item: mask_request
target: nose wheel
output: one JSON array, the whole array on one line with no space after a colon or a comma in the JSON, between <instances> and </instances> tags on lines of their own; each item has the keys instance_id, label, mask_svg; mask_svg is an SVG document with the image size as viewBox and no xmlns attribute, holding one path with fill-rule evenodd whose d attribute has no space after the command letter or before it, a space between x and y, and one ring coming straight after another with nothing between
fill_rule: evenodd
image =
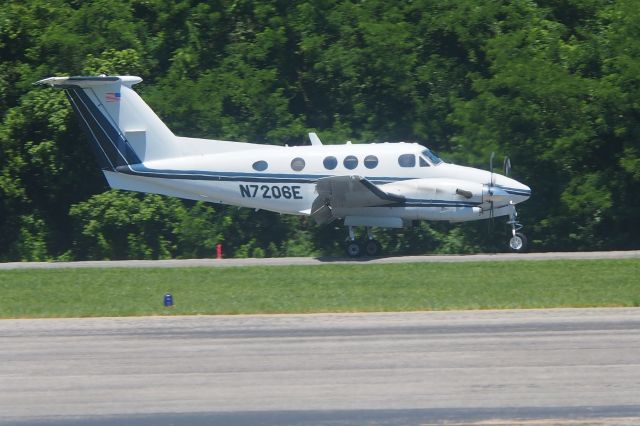
<instances>
[{"instance_id":1,"label":"nose wheel","mask_svg":"<svg viewBox=\"0 0 640 426\"><path fill-rule=\"evenodd\" d=\"M360 241L356 239L355 233L353 227L349 227L349 236L346 242L345 247L346 252L349 257L353 258L362 257L360 256L374 257L380 255L382 251L382 246L378 241L374 239L369 227L366 227L366 233Z\"/></svg>"},{"instance_id":2,"label":"nose wheel","mask_svg":"<svg viewBox=\"0 0 640 426\"><path fill-rule=\"evenodd\" d=\"M520 232L516 232L509 240L509 247L510 251L516 253L525 251L528 242L526 236Z\"/></svg>"},{"instance_id":3,"label":"nose wheel","mask_svg":"<svg viewBox=\"0 0 640 426\"><path fill-rule=\"evenodd\" d=\"M509 240L508 245L509 250L514 253L520 253L525 252L528 246L528 241L526 237L523 233L519 232L524 226L517 221L517 213L514 206L511 214L509 216L509 221L506 223L511 226L512 236Z\"/></svg>"}]
</instances>

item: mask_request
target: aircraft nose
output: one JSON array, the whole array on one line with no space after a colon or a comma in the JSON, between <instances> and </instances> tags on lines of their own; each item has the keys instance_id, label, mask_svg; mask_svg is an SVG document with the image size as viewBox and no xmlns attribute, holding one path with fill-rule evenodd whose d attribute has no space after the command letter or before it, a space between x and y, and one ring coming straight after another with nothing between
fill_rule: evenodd
<instances>
[{"instance_id":1,"label":"aircraft nose","mask_svg":"<svg viewBox=\"0 0 640 426\"><path fill-rule=\"evenodd\" d=\"M500 183L501 188L511 196L513 197L513 201L517 203L524 201L530 198L532 192L530 187L522 183L510 178L505 177L503 182Z\"/></svg>"}]
</instances>

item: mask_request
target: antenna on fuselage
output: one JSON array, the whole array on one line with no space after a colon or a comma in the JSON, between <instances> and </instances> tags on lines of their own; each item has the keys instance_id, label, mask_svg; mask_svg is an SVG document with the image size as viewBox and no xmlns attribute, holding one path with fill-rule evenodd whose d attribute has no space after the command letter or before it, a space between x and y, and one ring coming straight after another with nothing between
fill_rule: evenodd
<instances>
[{"instance_id":1,"label":"antenna on fuselage","mask_svg":"<svg viewBox=\"0 0 640 426\"><path fill-rule=\"evenodd\" d=\"M311 142L311 145L316 146L321 146L323 145L320 139L316 133L314 132L309 132L308 135Z\"/></svg>"}]
</instances>

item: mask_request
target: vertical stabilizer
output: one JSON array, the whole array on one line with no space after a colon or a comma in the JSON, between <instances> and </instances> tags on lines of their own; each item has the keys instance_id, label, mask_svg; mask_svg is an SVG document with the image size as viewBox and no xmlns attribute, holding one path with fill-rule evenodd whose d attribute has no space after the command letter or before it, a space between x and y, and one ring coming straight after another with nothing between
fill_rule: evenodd
<instances>
[{"instance_id":1,"label":"vertical stabilizer","mask_svg":"<svg viewBox=\"0 0 640 426\"><path fill-rule=\"evenodd\" d=\"M139 77L131 76L99 76L97 77L53 77L42 80L36 84L46 84L65 90L75 111L79 116L82 124L90 138L92 148L103 170L115 171L120 167L149 161L181 156L177 138L131 87L143 80Z\"/></svg>"}]
</instances>

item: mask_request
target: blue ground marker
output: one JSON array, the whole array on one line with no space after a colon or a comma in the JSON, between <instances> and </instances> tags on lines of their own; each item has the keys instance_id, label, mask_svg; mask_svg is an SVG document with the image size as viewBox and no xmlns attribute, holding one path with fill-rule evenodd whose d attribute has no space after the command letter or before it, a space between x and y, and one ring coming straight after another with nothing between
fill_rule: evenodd
<instances>
[{"instance_id":1,"label":"blue ground marker","mask_svg":"<svg viewBox=\"0 0 640 426\"><path fill-rule=\"evenodd\" d=\"M167 307L172 307L174 303L173 302L173 297L170 293L166 293L164 296L164 306Z\"/></svg>"}]
</instances>

